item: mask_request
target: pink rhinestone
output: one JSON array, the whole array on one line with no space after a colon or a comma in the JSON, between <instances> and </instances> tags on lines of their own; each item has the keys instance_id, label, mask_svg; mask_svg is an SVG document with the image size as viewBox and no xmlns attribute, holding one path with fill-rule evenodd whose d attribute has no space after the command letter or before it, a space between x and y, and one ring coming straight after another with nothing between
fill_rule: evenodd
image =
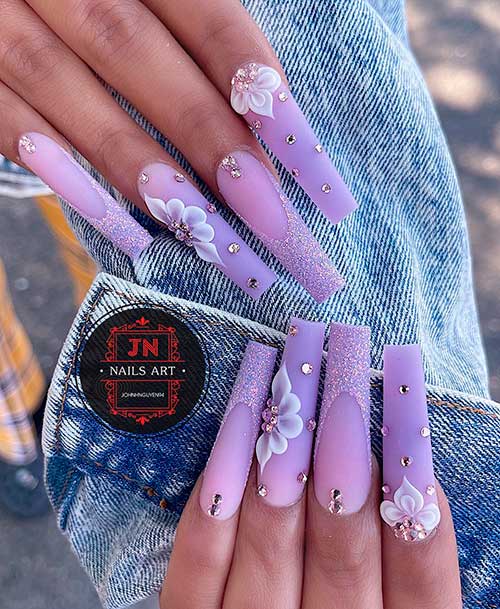
<instances>
[{"instance_id":1,"label":"pink rhinestone","mask_svg":"<svg viewBox=\"0 0 500 609\"><path fill-rule=\"evenodd\" d=\"M426 494L430 496L434 495L435 493L435 487L432 485L428 485L426 488Z\"/></svg>"},{"instance_id":2,"label":"pink rhinestone","mask_svg":"<svg viewBox=\"0 0 500 609\"><path fill-rule=\"evenodd\" d=\"M183 183L181 182L185 182L185 178L183 174L179 173L176 173L174 177L176 182Z\"/></svg>"},{"instance_id":3,"label":"pink rhinestone","mask_svg":"<svg viewBox=\"0 0 500 609\"><path fill-rule=\"evenodd\" d=\"M311 418L307 421L306 427L309 432L313 432L316 428L316 423L315 419Z\"/></svg>"},{"instance_id":4,"label":"pink rhinestone","mask_svg":"<svg viewBox=\"0 0 500 609\"><path fill-rule=\"evenodd\" d=\"M217 212L216 207L212 204L210 203L206 205L206 208L209 213L214 214Z\"/></svg>"},{"instance_id":5,"label":"pink rhinestone","mask_svg":"<svg viewBox=\"0 0 500 609\"><path fill-rule=\"evenodd\" d=\"M422 427L420 431L420 435L425 438L430 436L430 429L427 427Z\"/></svg>"},{"instance_id":6,"label":"pink rhinestone","mask_svg":"<svg viewBox=\"0 0 500 609\"><path fill-rule=\"evenodd\" d=\"M298 476L297 477L297 481L302 484L306 484L307 480L308 479L306 474L304 472L300 472Z\"/></svg>"},{"instance_id":7,"label":"pink rhinestone","mask_svg":"<svg viewBox=\"0 0 500 609\"><path fill-rule=\"evenodd\" d=\"M389 431L388 427L384 425L381 429L381 435L385 437L386 436L388 435Z\"/></svg>"},{"instance_id":8,"label":"pink rhinestone","mask_svg":"<svg viewBox=\"0 0 500 609\"><path fill-rule=\"evenodd\" d=\"M389 485L385 484L382 487L382 491L385 495L386 494L390 493L391 490Z\"/></svg>"}]
</instances>

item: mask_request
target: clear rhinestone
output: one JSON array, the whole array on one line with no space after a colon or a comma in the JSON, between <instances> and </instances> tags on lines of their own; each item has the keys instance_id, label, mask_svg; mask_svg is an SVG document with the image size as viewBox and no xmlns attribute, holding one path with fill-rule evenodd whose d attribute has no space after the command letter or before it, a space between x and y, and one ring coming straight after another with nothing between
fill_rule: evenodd
<instances>
[{"instance_id":1,"label":"clear rhinestone","mask_svg":"<svg viewBox=\"0 0 500 609\"><path fill-rule=\"evenodd\" d=\"M279 407L277 405L273 404L272 404L270 408L271 414L275 415L279 414Z\"/></svg>"},{"instance_id":2,"label":"clear rhinestone","mask_svg":"<svg viewBox=\"0 0 500 609\"><path fill-rule=\"evenodd\" d=\"M237 243L232 242L228 247L228 251L232 254L235 254L239 252L240 250L240 245Z\"/></svg>"},{"instance_id":3,"label":"clear rhinestone","mask_svg":"<svg viewBox=\"0 0 500 609\"><path fill-rule=\"evenodd\" d=\"M262 122L260 120L257 120L253 121L252 125L255 130L260 130L262 127Z\"/></svg>"},{"instance_id":4,"label":"clear rhinestone","mask_svg":"<svg viewBox=\"0 0 500 609\"><path fill-rule=\"evenodd\" d=\"M332 189L330 184L326 183L324 183L321 188L322 192L327 194L331 192Z\"/></svg>"},{"instance_id":5,"label":"clear rhinestone","mask_svg":"<svg viewBox=\"0 0 500 609\"><path fill-rule=\"evenodd\" d=\"M139 181L141 184L145 184L149 182L149 175L143 172L140 174Z\"/></svg>"},{"instance_id":6,"label":"clear rhinestone","mask_svg":"<svg viewBox=\"0 0 500 609\"><path fill-rule=\"evenodd\" d=\"M212 505L208 508L208 513L211 517L215 517L219 515L221 510L220 505L222 503L223 499L222 495L218 494L214 494L212 498Z\"/></svg>"},{"instance_id":7,"label":"clear rhinestone","mask_svg":"<svg viewBox=\"0 0 500 609\"><path fill-rule=\"evenodd\" d=\"M294 177L298 177L300 173L298 168L293 168L291 172Z\"/></svg>"},{"instance_id":8,"label":"clear rhinestone","mask_svg":"<svg viewBox=\"0 0 500 609\"><path fill-rule=\"evenodd\" d=\"M298 327L294 325L291 325L288 332L290 336L296 336L298 333Z\"/></svg>"},{"instance_id":9,"label":"clear rhinestone","mask_svg":"<svg viewBox=\"0 0 500 609\"><path fill-rule=\"evenodd\" d=\"M342 494L340 490L336 489L332 489L330 492L331 501L328 505L328 510L333 514L341 514L344 510Z\"/></svg>"},{"instance_id":10,"label":"clear rhinestone","mask_svg":"<svg viewBox=\"0 0 500 609\"><path fill-rule=\"evenodd\" d=\"M295 143L297 138L296 137L294 134L289 134L286 139L287 144L292 145Z\"/></svg>"},{"instance_id":11,"label":"clear rhinestone","mask_svg":"<svg viewBox=\"0 0 500 609\"><path fill-rule=\"evenodd\" d=\"M401 385L399 388L399 392L401 395L405 395L409 393L410 389L410 387L406 385Z\"/></svg>"},{"instance_id":12,"label":"clear rhinestone","mask_svg":"<svg viewBox=\"0 0 500 609\"><path fill-rule=\"evenodd\" d=\"M386 494L390 493L391 490L389 485L385 484L382 487L382 491L385 495Z\"/></svg>"},{"instance_id":13,"label":"clear rhinestone","mask_svg":"<svg viewBox=\"0 0 500 609\"><path fill-rule=\"evenodd\" d=\"M209 203L206 205L206 209L209 213L214 214L217 212L216 208L213 204Z\"/></svg>"},{"instance_id":14,"label":"clear rhinestone","mask_svg":"<svg viewBox=\"0 0 500 609\"><path fill-rule=\"evenodd\" d=\"M242 174L240 169L238 168L236 168L231 170L230 174L233 179L237 179L241 177Z\"/></svg>"},{"instance_id":15,"label":"clear rhinestone","mask_svg":"<svg viewBox=\"0 0 500 609\"><path fill-rule=\"evenodd\" d=\"M305 375L309 375L313 372L313 368L312 364L306 362L302 364L301 368L301 372Z\"/></svg>"},{"instance_id":16,"label":"clear rhinestone","mask_svg":"<svg viewBox=\"0 0 500 609\"><path fill-rule=\"evenodd\" d=\"M304 472L300 472L297 477L297 481L301 484L306 484L308 478L306 474Z\"/></svg>"},{"instance_id":17,"label":"clear rhinestone","mask_svg":"<svg viewBox=\"0 0 500 609\"><path fill-rule=\"evenodd\" d=\"M383 427L382 425L380 432L381 430L381 435L385 437L388 435L389 431L388 427L384 425Z\"/></svg>"},{"instance_id":18,"label":"clear rhinestone","mask_svg":"<svg viewBox=\"0 0 500 609\"><path fill-rule=\"evenodd\" d=\"M32 154L36 151L36 147L32 140L27 136L22 136L19 142L20 147L24 148L28 154Z\"/></svg>"},{"instance_id":19,"label":"clear rhinestone","mask_svg":"<svg viewBox=\"0 0 500 609\"><path fill-rule=\"evenodd\" d=\"M176 173L174 177L175 181L179 183L181 183L185 182L185 177L184 175L180 173Z\"/></svg>"},{"instance_id":20,"label":"clear rhinestone","mask_svg":"<svg viewBox=\"0 0 500 609\"><path fill-rule=\"evenodd\" d=\"M426 488L426 494L430 496L434 495L435 493L435 487L432 485L428 485Z\"/></svg>"},{"instance_id":21,"label":"clear rhinestone","mask_svg":"<svg viewBox=\"0 0 500 609\"><path fill-rule=\"evenodd\" d=\"M268 490L266 486L262 484L261 484L257 487L257 491L258 495L262 497L266 497L268 493Z\"/></svg>"},{"instance_id":22,"label":"clear rhinestone","mask_svg":"<svg viewBox=\"0 0 500 609\"><path fill-rule=\"evenodd\" d=\"M281 102L283 102L287 101L288 97L287 93L283 91L279 93L278 97Z\"/></svg>"},{"instance_id":23,"label":"clear rhinestone","mask_svg":"<svg viewBox=\"0 0 500 609\"><path fill-rule=\"evenodd\" d=\"M255 289L259 287L259 283L257 279L252 277L247 280L247 286L252 289Z\"/></svg>"},{"instance_id":24,"label":"clear rhinestone","mask_svg":"<svg viewBox=\"0 0 500 609\"><path fill-rule=\"evenodd\" d=\"M316 424L317 426L315 419L311 418L307 420L306 428L309 432L313 432L316 428Z\"/></svg>"},{"instance_id":25,"label":"clear rhinestone","mask_svg":"<svg viewBox=\"0 0 500 609\"><path fill-rule=\"evenodd\" d=\"M400 460L400 462L403 467L407 467L411 465L413 462L413 458L410 456L402 456Z\"/></svg>"},{"instance_id":26,"label":"clear rhinestone","mask_svg":"<svg viewBox=\"0 0 500 609\"><path fill-rule=\"evenodd\" d=\"M319 153L323 152L323 149L322 145L318 143L314 148L314 150L318 153Z\"/></svg>"},{"instance_id":27,"label":"clear rhinestone","mask_svg":"<svg viewBox=\"0 0 500 609\"><path fill-rule=\"evenodd\" d=\"M420 435L425 438L430 436L430 432L431 433L429 428L424 426L425 427L422 427L420 431Z\"/></svg>"}]
</instances>

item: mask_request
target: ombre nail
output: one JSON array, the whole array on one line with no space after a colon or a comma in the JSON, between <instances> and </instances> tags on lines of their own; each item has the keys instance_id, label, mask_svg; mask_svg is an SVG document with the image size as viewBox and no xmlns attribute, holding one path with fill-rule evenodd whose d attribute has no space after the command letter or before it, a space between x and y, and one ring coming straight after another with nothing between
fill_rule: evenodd
<instances>
[{"instance_id":1,"label":"ombre nail","mask_svg":"<svg viewBox=\"0 0 500 609\"><path fill-rule=\"evenodd\" d=\"M311 294L319 303L325 300L344 285L344 281L290 202L284 194L274 176L252 154L242 151L236 151L224 158L218 167L217 178L219 189L228 204L284 266Z\"/></svg>"},{"instance_id":2,"label":"ombre nail","mask_svg":"<svg viewBox=\"0 0 500 609\"><path fill-rule=\"evenodd\" d=\"M386 346L384 350L384 386L383 390L384 402L383 425L381 432L383 436L383 484L382 489L385 499L381 504L380 511L382 518L392 529L396 537L408 542L420 541L429 536L436 528L440 521L440 511L437 502L428 416L425 383L420 349L418 345Z\"/></svg>"},{"instance_id":3,"label":"ombre nail","mask_svg":"<svg viewBox=\"0 0 500 609\"><path fill-rule=\"evenodd\" d=\"M210 516L222 519L230 518L238 509L242 499L252 461L255 444L261 421L261 414L269 391L277 353L276 349L256 342L250 342L246 349L221 426L204 474L200 494L200 503L202 510Z\"/></svg>"},{"instance_id":4,"label":"ombre nail","mask_svg":"<svg viewBox=\"0 0 500 609\"><path fill-rule=\"evenodd\" d=\"M231 82L231 104L234 110L243 116L252 128L264 141L330 221L337 223L357 208L357 204L309 125L306 119L277 71L270 67L255 63L246 63L237 70Z\"/></svg>"},{"instance_id":5,"label":"ombre nail","mask_svg":"<svg viewBox=\"0 0 500 609\"><path fill-rule=\"evenodd\" d=\"M314 472L314 488L316 497L319 503L333 514L350 514L359 511L365 503L370 491L371 483L370 406L370 331L368 327L352 326L335 323L331 325L324 390L316 441Z\"/></svg>"},{"instance_id":6,"label":"ombre nail","mask_svg":"<svg viewBox=\"0 0 500 609\"><path fill-rule=\"evenodd\" d=\"M256 453L258 464L258 494L272 506L283 507L296 503L302 496L309 474L318 389L322 357L325 325L319 322L311 322L292 317L279 370L273 380L272 387L272 394L262 415L262 433L257 442Z\"/></svg>"},{"instance_id":7,"label":"ombre nail","mask_svg":"<svg viewBox=\"0 0 500 609\"><path fill-rule=\"evenodd\" d=\"M183 174L164 163L153 163L143 169L138 180L138 188L151 214L202 260L212 263L223 272L237 285L253 298L258 298L276 281L276 276L219 215L214 205L208 202Z\"/></svg>"},{"instance_id":8,"label":"ombre nail","mask_svg":"<svg viewBox=\"0 0 500 609\"><path fill-rule=\"evenodd\" d=\"M127 211L82 168L70 154L49 137L35 132L25 134L20 138L18 147L21 160L57 194L74 208L93 226L121 250L135 260L151 242L152 237Z\"/></svg>"}]
</instances>

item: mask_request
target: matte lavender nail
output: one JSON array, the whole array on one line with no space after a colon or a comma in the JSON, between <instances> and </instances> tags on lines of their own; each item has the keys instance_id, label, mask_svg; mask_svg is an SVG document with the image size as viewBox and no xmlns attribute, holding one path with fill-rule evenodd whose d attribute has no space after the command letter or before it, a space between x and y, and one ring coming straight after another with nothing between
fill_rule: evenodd
<instances>
[{"instance_id":1,"label":"matte lavender nail","mask_svg":"<svg viewBox=\"0 0 500 609\"><path fill-rule=\"evenodd\" d=\"M344 285L344 281L281 189L280 185L264 165L248 152L237 151L225 157L219 166L217 173L218 186L227 203L250 228L283 265L311 294L319 303L325 300Z\"/></svg>"},{"instance_id":2,"label":"matte lavender nail","mask_svg":"<svg viewBox=\"0 0 500 609\"><path fill-rule=\"evenodd\" d=\"M272 395L263 414L262 433L257 442L256 453L258 464L258 494L273 506L282 507L296 503L302 495L309 472L313 439L318 388L322 357L325 326L323 323L306 321L292 317L280 367L272 382Z\"/></svg>"},{"instance_id":3,"label":"matte lavender nail","mask_svg":"<svg viewBox=\"0 0 500 609\"><path fill-rule=\"evenodd\" d=\"M340 176L334 167L278 72L270 67L255 63L247 63L237 70L231 82L231 104L234 110L243 116L253 129L271 149L319 208L331 222L337 223L357 208L357 204Z\"/></svg>"},{"instance_id":4,"label":"matte lavender nail","mask_svg":"<svg viewBox=\"0 0 500 609\"><path fill-rule=\"evenodd\" d=\"M251 341L246 349L221 426L204 474L200 495L200 507L210 516L225 519L229 518L237 511L242 499L252 461L256 438L260 427L261 415L269 391L277 353L275 348Z\"/></svg>"},{"instance_id":5,"label":"matte lavender nail","mask_svg":"<svg viewBox=\"0 0 500 609\"><path fill-rule=\"evenodd\" d=\"M353 326L334 323L331 326L324 391L317 434L314 471L314 490L318 502L333 514L350 514L359 511L365 503L370 491L371 483L370 403L370 331L368 327Z\"/></svg>"},{"instance_id":6,"label":"matte lavender nail","mask_svg":"<svg viewBox=\"0 0 500 609\"><path fill-rule=\"evenodd\" d=\"M253 298L258 298L276 281L276 276L223 219L218 213L214 205L208 202L186 177L165 163L153 163L143 169L138 180L138 188L151 214L171 231L177 239L193 249L200 259L214 264L242 289Z\"/></svg>"},{"instance_id":7,"label":"matte lavender nail","mask_svg":"<svg viewBox=\"0 0 500 609\"><path fill-rule=\"evenodd\" d=\"M440 512L437 501L433 465L424 376L420 349L418 345L386 346L384 350L384 414L382 431L383 439L383 492L386 498L382 503L380 509L382 518L392 529L396 537L411 542L424 539L435 530L440 520Z\"/></svg>"},{"instance_id":8,"label":"matte lavender nail","mask_svg":"<svg viewBox=\"0 0 500 609\"><path fill-rule=\"evenodd\" d=\"M39 133L26 133L20 138L18 147L21 160L55 192L73 207L93 226L98 230L117 247L134 259L151 243L152 237L127 211L82 168L70 154L49 137Z\"/></svg>"}]
</instances>

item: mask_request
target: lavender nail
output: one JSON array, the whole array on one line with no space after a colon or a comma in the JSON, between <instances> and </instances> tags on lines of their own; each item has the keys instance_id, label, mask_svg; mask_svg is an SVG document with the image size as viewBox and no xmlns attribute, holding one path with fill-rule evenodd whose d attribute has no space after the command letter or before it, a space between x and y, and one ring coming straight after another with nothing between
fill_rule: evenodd
<instances>
[{"instance_id":1,"label":"lavender nail","mask_svg":"<svg viewBox=\"0 0 500 609\"><path fill-rule=\"evenodd\" d=\"M252 128L272 150L328 219L333 223L337 223L357 208L357 204L325 152L300 109L277 71L271 67L255 63L246 63L237 70L231 82L231 104L234 110L243 116Z\"/></svg>"},{"instance_id":2,"label":"lavender nail","mask_svg":"<svg viewBox=\"0 0 500 609\"><path fill-rule=\"evenodd\" d=\"M237 151L225 157L219 166L217 173L218 186L227 203L251 229L284 266L311 294L319 303L325 300L344 285L344 281L281 189L280 185L264 165L248 152Z\"/></svg>"},{"instance_id":3,"label":"lavender nail","mask_svg":"<svg viewBox=\"0 0 500 609\"><path fill-rule=\"evenodd\" d=\"M152 241L151 235L105 190L76 162L74 158L53 140L43 134L32 132L23 135L19 141L19 152L21 160L55 192L72 206L93 226L115 245L134 260Z\"/></svg>"},{"instance_id":4,"label":"lavender nail","mask_svg":"<svg viewBox=\"0 0 500 609\"><path fill-rule=\"evenodd\" d=\"M184 243L202 260L212 263L223 272L242 289L253 298L258 298L276 281L276 276L219 215L215 207L205 199L186 177L165 163L153 163L143 169L139 177L138 184L139 191L152 215L174 234L175 238Z\"/></svg>"},{"instance_id":5,"label":"lavender nail","mask_svg":"<svg viewBox=\"0 0 500 609\"><path fill-rule=\"evenodd\" d=\"M380 507L380 512L383 519L392 529L396 537L409 542L423 540L434 531L440 521L440 512L437 501L433 465L424 376L420 349L418 345L386 346L384 350L384 417L382 430L383 440L383 491L385 498Z\"/></svg>"}]
</instances>

